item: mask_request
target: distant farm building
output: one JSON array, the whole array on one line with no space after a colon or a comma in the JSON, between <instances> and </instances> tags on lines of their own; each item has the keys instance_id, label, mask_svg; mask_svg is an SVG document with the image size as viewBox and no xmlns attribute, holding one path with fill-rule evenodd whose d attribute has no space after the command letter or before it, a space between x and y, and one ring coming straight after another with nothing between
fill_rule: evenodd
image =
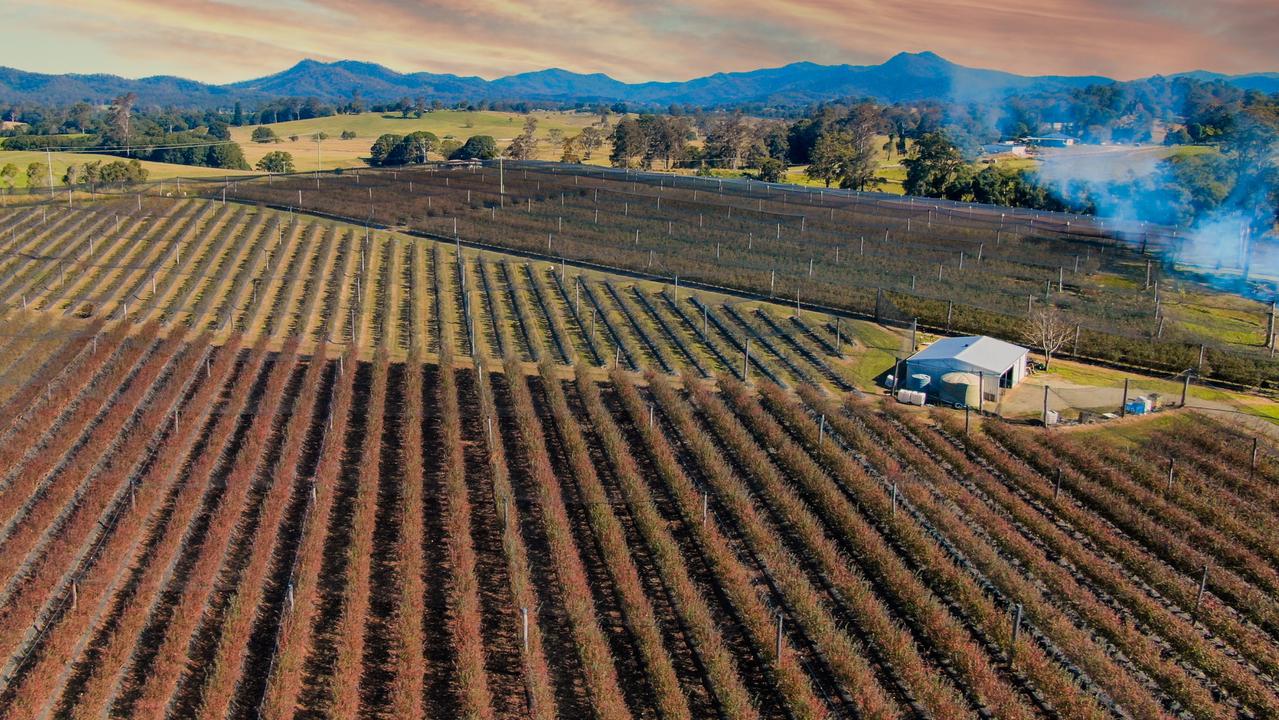
<instances>
[{"instance_id":1,"label":"distant farm building","mask_svg":"<svg viewBox=\"0 0 1279 720\"><path fill-rule=\"evenodd\" d=\"M983 154L992 156L1006 154L1021 157L1027 156L1028 152L1027 144L1010 141L1004 141L998 143L983 145L982 148Z\"/></svg>"},{"instance_id":2,"label":"distant farm building","mask_svg":"<svg viewBox=\"0 0 1279 720\"><path fill-rule=\"evenodd\" d=\"M940 339L906 360L904 381L909 389L924 392L941 402L954 405L978 405L980 391L986 400L997 400L1001 388L1012 388L1021 382L1027 374L1028 349L987 336L965 336Z\"/></svg>"},{"instance_id":3,"label":"distant farm building","mask_svg":"<svg viewBox=\"0 0 1279 720\"><path fill-rule=\"evenodd\" d=\"M1078 141L1074 138L1060 133L1054 133L1042 136L1028 137L1024 139L1028 144L1043 147L1055 147L1059 148L1073 146Z\"/></svg>"}]
</instances>

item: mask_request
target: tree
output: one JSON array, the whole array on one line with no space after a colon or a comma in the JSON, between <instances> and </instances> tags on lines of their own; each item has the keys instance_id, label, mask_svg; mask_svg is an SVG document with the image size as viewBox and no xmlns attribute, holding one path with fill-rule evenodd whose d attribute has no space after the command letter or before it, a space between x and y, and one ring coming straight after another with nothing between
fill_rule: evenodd
<instances>
[{"instance_id":1,"label":"tree","mask_svg":"<svg viewBox=\"0 0 1279 720\"><path fill-rule=\"evenodd\" d=\"M564 163L580 163L582 159L578 152L580 145L581 135L571 137L566 137L561 140L562 153L560 161Z\"/></svg>"},{"instance_id":2,"label":"tree","mask_svg":"<svg viewBox=\"0 0 1279 720\"><path fill-rule=\"evenodd\" d=\"M1045 361L1045 370L1050 366L1052 356L1060 350L1074 335L1075 328L1055 306L1043 306L1029 315L1023 328L1023 340L1043 354Z\"/></svg>"},{"instance_id":3,"label":"tree","mask_svg":"<svg viewBox=\"0 0 1279 720\"><path fill-rule=\"evenodd\" d=\"M238 127L244 125L244 118L241 101L235 101L232 124Z\"/></svg>"},{"instance_id":4,"label":"tree","mask_svg":"<svg viewBox=\"0 0 1279 720\"><path fill-rule=\"evenodd\" d=\"M386 164L386 159L391 153L403 140L403 136L398 134L389 133L381 135L377 138L370 148L370 164L374 166L380 166Z\"/></svg>"},{"instance_id":5,"label":"tree","mask_svg":"<svg viewBox=\"0 0 1279 720\"><path fill-rule=\"evenodd\" d=\"M931 197L944 197L959 177L965 164L964 158L958 149L943 132L929 132L920 137L911 153L903 162L907 169L907 175L903 185L907 194Z\"/></svg>"},{"instance_id":6,"label":"tree","mask_svg":"<svg viewBox=\"0 0 1279 720\"><path fill-rule=\"evenodd\" d=\"M819 136L810 154L810 161L804 173L811 179L823 181L827 188L837 181L843 172L843 165L849 152L850 138L846 133L826 132Z\"/></svg>"},{"instance_id":7,"label":"tree","mask_svg":"<svg viewBox=\"0 0 1279 720\"><path fill-rule=\"evenodd\" d=\"M340 135L340 138L343 140L355 139L357 136L356 132L351 130L343 130Z\"/></svg>"},{"instance_id":8,"label":"tree","mask_svg":"<svg viewBox=\"0 0 1279 720\"><path fill-rule=\"evenodd\" d=\"M299 135L295 134L291 134L287 137L290 141L291 142L296 142L300 139Z\"/></svg>"},{"instance_id":9,"label":"tree","mask_svg":"<svg viewBox=\"0 0 1279 720\"><path fill-rule=\"evenodd\" d=\"M522 131L507 148L505 152L508 157L517 160L527 160L535 157L539 144L535 134L537 126L536 118L528 117L525 121Z\"/></svg>"},{"instance_id":10,"label":"tree","mask_svg":"<svg viewBox=\"0 0 1279 720\"><path fill-rule=\"evenodd\" d=\"M251 169L245 158L241 147L236 143L223 143L212 148L208 157L210 167L227 169L248 170Z\"/></svg>"},{"instance_id":11,"label":"tree","mask_svg":"<svg viewBox=\"0 0 1279 720\"><path fill-rule=\"evenodd\" d=\"M272 151L261 158L256 165L256 169L270 173L289 173L295 171L292 154L284 151Z\"/></svg>"},{"instance_id":12,"label":"tree","mask_svg":"<svg viewBox=\"0 0 1279 720\"><path fill-rule=\"evenodd\" d=\"M405 136L386 157L383 164L395 166L413 164L419 164L427 162L430 152L436 150L439 144L439 138L429 131L416 131Z\"/></svg>"},{"instance_id":13,"label":"tree","mask_svg":"<svg viewBox=\"0 0 1279 720\"><path fill-rule=\"evenodd\" d=\"M460 159L464 160L477 159L483 160L496 158L498 154L496 142L492 136L486 135L476 135L468 138L465 143L450 154L450 159Z\"/></svg>"},{"instance_id":14,"label":"tree","mask_svg":"<svg viewBox=\"0 0 1279 720\"><path fill-rule=\"evenodd\" d=\"M251 140L258 143L264 143L279 142L279 139L273 129L265 126L258 126L252 131Z\"/></svg>"},{"instance_id":15,"label":"tree","mask_svg":"<svg viewBox=\"0 0 1279 720\"><path fill-rule=\"evenodd\" d=\"M770 157L760 161L758 179L762 181L774 183L781 182L784 178L786 166L782 161L776 158Z\"/></svg>"},{"instance_id":16,"label":"tree","mask_svg":"<svg viewBox=\"0 0 1279 720\"><path fill-rule=\"evenodd\" d=\"M44 163L32 162L27 166L25 174L26 174L28 187L33 188L47 186L47 167Z\"/></svg>"},{"instance_id":17,"label":"tree","mask_svg":"<svg viewBox=\"0 0 1279 720\"><path fill-rule=\"evenodd\" d=\"M634 158L643 156L647 148L647 139L643 129L635 118L624 117L616 124L613 134L613 146L609 161L616 167L631 167Z\"/></svg>"},{"instance_id":18,"label":"tree","mask_svg":"<svg viewBox=\"0 0 1279 720\"><path fill-rule=\"evenodd\" d=\"M137 100L137 94L130 92L116 98L109 110L109 139L117 146L129 147L132 109Z\"/></svg>"},{"instance_id":19,"label":"tree","mask_svg":"<svg viewBox=\"0 0 1279 720\"><path fill-rule=\"evenodd\" d=\"M105 184L134 185L145 181L149 175L149 171L144 168L138 160L134 159L129 161L117 160L101 165L96 171L98 181ZM87 178L90 173L85 173Z\"/></svg>"},{"instance_id":20,"label":"tree","mask_svg":"<svg viewBox=\"0 0 1279 720\"><path fill-rule=\"evenodd\" d=\"M594 126L589 126L584 128L578 137L578 144L582 151L582 157L585 161L591 159L593 153L602 146L604 138L600 130Z\"/></svg>"},{"instance_id":21,"label":"tree","mask_svg":"<svg viewBox=\"0 0 1279 720\"><path fill-rule=\"evenodd\" d=\"M747 119L738 112L715 123L706 137L706 149L708 156L727 160L731 169L738 169L751 143L753 133Z\"/></svg>"},{"instance_id":22,"label":"tree","mask_svg":"<svg viewBox=\"0 0 1279 720\"><path fill-rule=\"evenodd\" d=\"M63 185L72 186L85 182L84 177L83 168L79 165L73 163L68 166L62 178Z\"/></svg>"},{"instance_id":23,"label":"tree","mask_svg":"<svg viewBox=\"0 0 1279 720\"><path fill-rule=\"evenodd\" d=\"M317 142L326 140L329 136L325 132L322 131L315 133L311 136L312 140Z\"/></svg>"},{"instance_id":24,"label":"tree","mask_svg":"<svg viewBox=\"0 0 1279 720\"><path fill-rule=\"evenodd\" d=\"M19 170L15 163L9 162L0 168L0 180L7 184L11 188L14 186Z\"/></svg>"}]
</instances>

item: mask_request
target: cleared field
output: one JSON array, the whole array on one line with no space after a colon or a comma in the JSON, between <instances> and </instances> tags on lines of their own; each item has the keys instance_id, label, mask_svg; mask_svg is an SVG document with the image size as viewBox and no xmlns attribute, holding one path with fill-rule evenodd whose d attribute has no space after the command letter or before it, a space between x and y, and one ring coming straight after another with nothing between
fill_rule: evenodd
<instances>
[{"instance_id":1,"label":"cleared field","mask_svg":"<svg viewBox=\"0 0 1279 720\"><path fill-rule=\"evenodd\" d=\"M402 118L399 113L364 113L267 124L284 141L280 143L255 143L251 141L252 126L232 127L232 139L240 144L251 166L269 151L281 150L293 153L295 165L302 172L316 170L317 160L326 169L364 166L371 145L381 134L390 133L402 135L417 131L430 131L443 140L447 138L463 142L472 135L492 135L502 149L521 133L526 118L532 117L538 121L537 136L541 141L538 154L539 159L558 160L563 150L549 143L549 134L554 128L571 137L600 119L595 114L568 112L534 112L523 114L510 112L439 110L426 113L420 118ZM607 144L592 157L594 162L607 164L609 152ZM319 131L329 136L322 142L318 156L315 142L310 138ZM344 130L358 133L355 139L343 140L339 137ZM296 134L300 139L294 143L288 139Z\"/></svg>"},{"instance_id":2,"label":"cleared field","mask_svg":"<svg viewBox=\"0 0 1279 720\"><path fill-rule=\"evenodd\" d=\"M1171 412L1104 430L1045 430L890 404L847 390L875 366L889 365L899 333L782 306L473 248L231 202L149 197L0 211L0 299L7 309L0 358L11 378L0 400L0 716L7 718L901 718L1250 718L1279 716L1279 549L1272 535L1279 457L1271 446L1209 417Z\"/></svg>"}]
</instances>

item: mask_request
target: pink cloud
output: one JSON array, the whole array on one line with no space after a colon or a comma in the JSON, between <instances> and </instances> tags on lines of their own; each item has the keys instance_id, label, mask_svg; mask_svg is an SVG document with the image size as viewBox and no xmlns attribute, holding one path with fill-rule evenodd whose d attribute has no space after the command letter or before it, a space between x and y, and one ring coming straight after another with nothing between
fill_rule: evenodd
<instances>
[{"instance_id":1,"label":"pink cloud","mask_svg":"<svg viewBox=\"0 0 1279 720\"><path fill-rule=\"evenodd\" d=\"M1232 73L1279 69L1279 5L1270 0L1229 0L1205 4L1194 0L924 0L910 4L847 0L699 0L692 2L621 0L439 0L427 3L404 0L285 0L269 4L234 0L98 0L89 5L62 0L10 0L20 21L0 27L0 45L20 49L5 64L45 70L101 70L134 76L165 73L224 83L276 71L302 57L359 59L380 62L401 71L429 70L490 77L554 66L582 72L604 72L624 80L679 80L719 71L740 70L801 60L856 63L877 62L901 50L932 50L958 63L1032 74L1102 74L1124 78L1202 68ZM21 52L22 47L49 46L56 37L59 53Z\"/></svg>"}]
</instances>

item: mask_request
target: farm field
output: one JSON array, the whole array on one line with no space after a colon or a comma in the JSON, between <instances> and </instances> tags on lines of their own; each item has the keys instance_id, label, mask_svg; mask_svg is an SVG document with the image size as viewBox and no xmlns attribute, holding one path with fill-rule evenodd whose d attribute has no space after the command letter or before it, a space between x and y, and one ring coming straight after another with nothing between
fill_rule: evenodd
<instances>
[{"instance_id":1,"label":"farm field","mask_svg":"<svg viewBox=\"0 0 1279 720\"><path fill-rule=\"evenodd\" d=\"M235 202L149 196L0 210L0 302L0 601L0 716L7 718L345 717L604 718L1246 718L1279 716L1279 552L1271 533L1279 459L1272 444L1218 419L1176 410L1106 428L1044 429L891 404L853 390L903 351L901 332L772 303L375 228Z\"/></svg>"},{"instance_id":2,"label":"farm field","mask_svg":"<svg viewBox=\"0 0 1279 720\"><path fill-rule=\"evenodd\" d=\"M430 131L441 139L456 139L459 143L474 135L492 135L501 149L522 131L525 120L530 117L538 121L539 159L558 160L563 148L551 144L548 137L552 129L560 130L567 136L576 135L585 127L599 121L598 115L587 113L539 111L523 114L514 112L439 110L423 114L421 118L403 118L397 113L364 113L267 124L283 141L279 143L256 143L251 141L253 126L231 127L232 139L239 143L249 164L253 165L268 152L283 150L293 154L295 165L300 172L315 171L317 161L316 144L311 138L315 133L324 132L329 136L323 141L318 160L325 169L360 167L364 165L371 145L383 133L404 135L417 131ZM609 152L607 144L593 155L593 161L607 164ZM339 137L343 131L356 132L357 138L344 140ZM294 143L288 139L296 134L300 139Z\"/></svg>"},{"instance_id":3,"label":"farm field","mask_svg":"<svg viewBox=\"0 0 1279 720\"><path fill-rule=\"evenodd\" d=\"M500 179L497 167L440 170L426 168L234 183L229 196L285 207L296 206L464 241L591 262L647 274L751 291L759 295L844 310L907 328L913 318L934 331L992 334L1020 341L1028 311L1050 304L1059 308L1079 330L1063 350L1087 360L1100 360L1172 375L1188 371L1239 385L1273 387L1279 377L1265 347L1268 307L1257 301L1231 300L1232 328L1227 334L1219 324L1193 321L1202 312L1213 313L1220 295L1163 271L1157 260L1140 252L1176 241L1147 229L1129 243L1114 240L1105 222L1081 216L1001 210L956 203L705 178L677 177L550 164L509 165Z\"/></svg>"},{"instance_id":4,"label":"farm field","mask_svg":"<svg viewBox=\"0 0 1279 720\"><path fill-rule=\"evenodd\" d=\"M651 367L669 374L692 373L705 378L724 371L741 376L750 342L749 375L761 374L783 384L808 383L842 389L868 383L908 350L908 337L867 324L773 303L739 298L478 249L245 204L200 199L140 196L75 206L14 207L0 213L0 234L10 239L1 266L8 280L0 291L11 324L43 327L45 318L164 323L194 337L206 331L216 343L238 332L254 343L262 335L274 349L292 334L301 337L304 352L323 342L356 345L365 359L382 346L397 360L417 344L432 357L440 351L430 329L446 324L456 330L459 353L496 366L511 352L531 366L547 359L567 367L580 361L600 370L620 364L637 372Z\"/></svg>"}]
</instances>

